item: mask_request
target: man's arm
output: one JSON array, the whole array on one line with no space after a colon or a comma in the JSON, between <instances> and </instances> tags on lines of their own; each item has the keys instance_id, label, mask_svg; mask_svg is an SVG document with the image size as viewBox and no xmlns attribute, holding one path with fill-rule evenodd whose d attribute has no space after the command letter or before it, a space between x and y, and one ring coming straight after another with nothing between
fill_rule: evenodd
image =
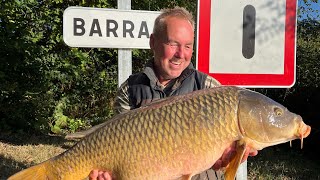
<instances>
[{"instance_id":1,"label":"man's arm","mask_svg":"<svg viewBox=\"0 0 320 180\"><path fill-rule=\"evenodd\" d=\"M114 105L114 110L115 114L119 114L124 113L134 108L130 106L130 102L128 90L129 88L128 84L128 80L126 80L119 88L116 94Z\"/></svg>"},{"instance_id":2,"label":"man's arm","mask_svg":"<svg viewBox=\"0 0 320 180\"><path fill-rule=\"evenodd\" d=\"M205 88L211 88L221 86L220 82L212 77L208 75L205 81Z\"/></svg>"}]
</instances>

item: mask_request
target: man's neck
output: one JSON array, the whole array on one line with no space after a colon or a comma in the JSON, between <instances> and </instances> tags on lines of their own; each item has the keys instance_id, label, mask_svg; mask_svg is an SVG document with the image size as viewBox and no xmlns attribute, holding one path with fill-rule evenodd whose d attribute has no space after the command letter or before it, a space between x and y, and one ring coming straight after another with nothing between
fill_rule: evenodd
<instances>
[{"instance_id":1,"label":"man's neck","mask_svg":"<svg viewBox=\"0 0 320 180\"><path fill-rule=\"evenodd\" d=\"M172 79L166 80L168 79L164 79L160 77L158 77L159 82L162 86L166 87L169 83L171 80Z\"/></svg>"}]
</instances>

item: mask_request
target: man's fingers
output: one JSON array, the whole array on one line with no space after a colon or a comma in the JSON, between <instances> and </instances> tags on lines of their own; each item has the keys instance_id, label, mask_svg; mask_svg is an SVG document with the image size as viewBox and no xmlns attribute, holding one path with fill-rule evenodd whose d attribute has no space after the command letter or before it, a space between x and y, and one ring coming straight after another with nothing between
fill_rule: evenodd
<instances>
[{"instance_id":1,"label":"man's fingers","mask_svg":"<svg viewBox=\"0 0 320 180\"><path fill-rule=\"evenodd\" d=\"M258 153L258 151L256 150L251 150L249 154L249 156L256 156Z\"/></svg>"},{"instance_id":2,"label":"man's fingers","mask_svg":"<svg viewBox=\"0 0 320 180\"><path fill-rule=\"evenodd\" d=\"M89 180L97 180L98 176L98 170L92 170L89 175Z\"/></svg>"},{"instance_id":3,"label":"man's fingers","mask_svg":"<svg viewBox=\"0 0 320 180\"><path fill-rule=\"evenodd\" d=\"M101 175L103 178L103 180L112 180L111 174L108 172L103 172L103 174Z\"/></svg>"},{"instance_id":4,"label":"man's fingers","mask_svg":"<svg viewBox=\"0 0 320 180\"><path fill-rule=\"evenodd\" d=\"M231 159L234 155L234 152L233 154L234 151L229 151L226 155L222 157L222 162L221 167L225 167L230 163Z\"/></svg>"},{"instance_id":5,"label":"man's fingers","mask_svg":"<svg viewBox=\"0 0 320 180\"><path fill-rule=\"evenodd\" d=\"M241 163L242 163L247 160L248 156L256 156L258 153L258 151L250 148L251 147L246 147L246 150L242 159Z\"/></svg>"},{"instance_id":6,"label":"man's fingers","mask_svg":"<svg viewBox=\"0 0 320 180\"><path fill-rule=\"evenodd\" d=\"M221 169L222 161L220 159L216 161L212 168L216 171L220 169Z\"/></svg>"},{"instance_id":7,"label":"man's fingers","mask_svg":"<svg viewBox=\"0 0 320 180\"><path fill-rule=\"evenodd\" d=\"M231 160L235 155L236 152L235 147L231 146L232 147L227 148L224 152L221 158L222 162L221 167L225 167L229 164Z\"/></svg>"},{"instance_id":8,"label":"man's fingers","mask_svg":"<svg viewBox=\"0 0 320 180\"><path fill-rule=\"evenodd\" d=\"M89 175L89 180L112 180L111 173L107 172L108 171L93 170L92 170Z\"/></svg>"},{"instance_id":9,"label":"man's fingers","mask_svg":"<svg viewBox=\"0 0 320 180\"><path fill-rule=\"evenodd\" d=\"M218 170L222 168L227 166L235 155L236 155L236 142L234 142L227 148L225 150L222 155L215 163L212 168L215 170ZM247 160L248 156L254 156L258 154L258 151L250 148L251 147L246 147L243 157L241 161L241 163L242 163Z\"/></svg>"}]
</instances>

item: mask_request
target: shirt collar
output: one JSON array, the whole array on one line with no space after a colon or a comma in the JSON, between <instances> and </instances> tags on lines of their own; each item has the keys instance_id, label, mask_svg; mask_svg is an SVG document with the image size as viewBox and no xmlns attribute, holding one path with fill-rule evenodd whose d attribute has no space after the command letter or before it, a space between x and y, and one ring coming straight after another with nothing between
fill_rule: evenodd
<instances>
[{"instance_id":1,"label":"shirt collar","mask_svg":"<svg viewBox=\"0 0 320 180\"><path fill-rule=\"evenodd\" d=\"M164 86L160 84L159 80L158 79L155 74L154 67L153 69L154 60L153 58L147 62L144 69L143 73L150 79L150 85L153 87L160 87L162 90ZM178 87L185 78L186 78L195 71L194 67L192 63L191 61L187 68L183 71L179 77L171 81L175 81L175 83L172 88L174 89ZM167 83L170 84L170 83L171 82Z\"/></svg>"}]
</instances>

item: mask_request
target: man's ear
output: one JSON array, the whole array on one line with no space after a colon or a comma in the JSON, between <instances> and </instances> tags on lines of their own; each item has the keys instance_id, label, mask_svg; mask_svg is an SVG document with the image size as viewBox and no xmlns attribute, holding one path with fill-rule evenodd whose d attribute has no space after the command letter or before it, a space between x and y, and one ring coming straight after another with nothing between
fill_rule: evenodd
<instances>
[{"instance_id":1,"label":"man's ear","mask_svg":"<svg viewBox=\"0 0 320 180\"><path fill-rule=\"evenodd\" d=\"M153 34L151 34L150 37L149 41L149 45L152 51L154 49L154 45L155 41L154 43L155 39L155 38Z\"/></svg>"}]
</instances>

